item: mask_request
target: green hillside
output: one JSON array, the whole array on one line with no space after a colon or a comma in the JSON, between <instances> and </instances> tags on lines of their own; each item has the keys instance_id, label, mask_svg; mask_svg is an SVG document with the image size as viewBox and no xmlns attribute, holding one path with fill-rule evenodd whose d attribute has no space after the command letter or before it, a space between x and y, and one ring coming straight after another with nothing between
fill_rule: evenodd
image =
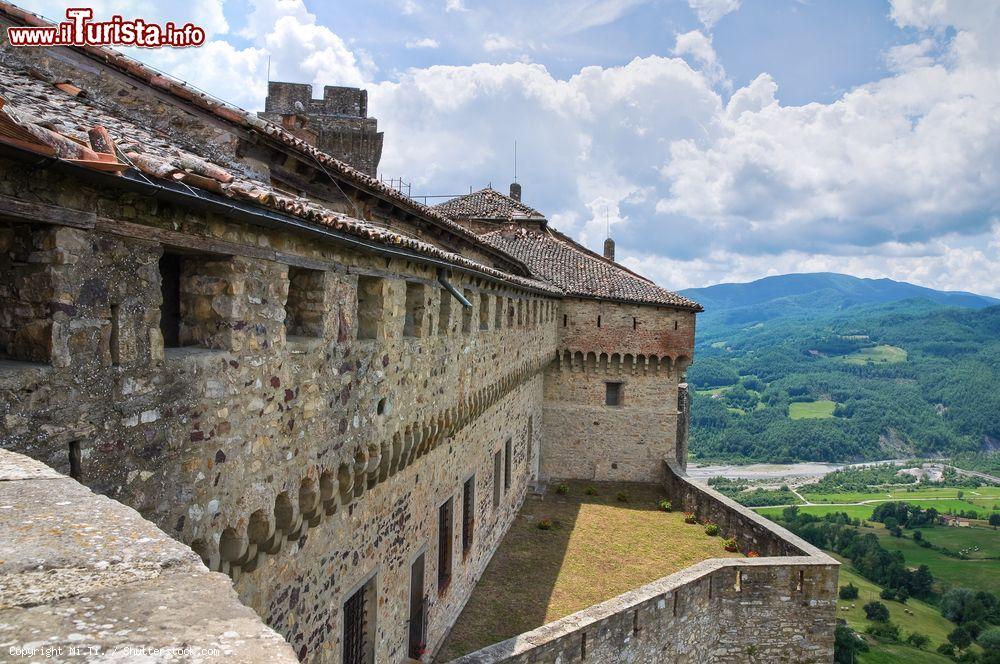
<instances>
[{"instance_id":1,"label":"green hillside","mask_svg":"<svg viewBox=\"0 0 1000 664\"><path fill-rule=\"evenodd\" d=\"M823 313L791 306L790 313L749 324L727 322L725 309L699 320L696 361L687 374L693 390L691 449L700 458L748 461L852 461L921 456L964 454L971 458L983 450L1000 449L1000 306L975 309L950 307L925 299L848 306ZM765 308L777 306L776 300L767 300Z\"/></svg>"}]
</instances>

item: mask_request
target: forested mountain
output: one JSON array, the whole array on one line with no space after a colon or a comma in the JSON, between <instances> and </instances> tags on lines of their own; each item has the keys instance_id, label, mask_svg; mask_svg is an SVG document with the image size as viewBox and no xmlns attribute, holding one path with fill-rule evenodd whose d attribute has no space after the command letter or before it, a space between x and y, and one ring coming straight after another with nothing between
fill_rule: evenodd
<instances>
[{"instance_id":1,"label":"forested mountain","mask_svg":"<svg viewBox=\"0 0 1000 664\"><path fill-rule=\"evenodd\" d=\"M860 280L840 274L780 276L744 285L727 284L684 292L705 304L707 311L699 320L696 361L687 374L694 393L691 452L702 457L783 462L798 460L847 461L918 455L932 455L1000 448L1000 306L987 306L991 299L967 293L945 293L887 280ZM916 289L928 297L890 301L891 293L903 295Z\"/></svg>"},{"instance_id":2,"label":"forested mountain","mask_svg":"<svg viewBox=\"0 0 1000 664\"><path fill-rule=\"evenodd\" d=\"M699 324L711 328L793 317L808 318L821 317L860 305L887 303L910 299L921 299L944 305L969 308L980 308L1000 304L1000 300L972 293L940 291L890 279L864 279L837 273L804 273L768 277L747 283L727 283L681 291L684 295L701 303L707 311L699 317Z\"/></svg>"}]
</instances>

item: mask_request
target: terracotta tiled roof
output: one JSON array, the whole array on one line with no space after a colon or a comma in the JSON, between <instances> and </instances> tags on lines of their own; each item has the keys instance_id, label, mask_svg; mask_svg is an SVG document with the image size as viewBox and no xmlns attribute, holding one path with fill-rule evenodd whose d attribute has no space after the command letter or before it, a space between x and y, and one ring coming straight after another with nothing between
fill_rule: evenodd
<instances>
[{"instance_id":1,"label":"terracotta tiled roof","mask_svg":"<svg viewBox=\"0 0 1000 664\"><path fill-rule=\"evenodd\" d=\"M73 48L158 90L169 94L222 120L248 130L259 132L318 161L328 170L344 177L360 188L377 194L431 222L471 241L475 241L475 234L443 214L404 195L395 189L316 148L277 125L262 119L251 113L213 97L181 81L147 66L110 48L86 45ZM8 2L0 0L0 15L5 15L24 25L35 26L47 26L53 24L44 18Z\"/></svg>"},{"instance_id":2,"label":"terracotta tiled roof","mask_svg":"<svg viewBox=\"0 0 1000 664\"><path fill-rule=\"evenodd\" d=\"M319 224L347 234L388 246L397 247L482 273L517 285L557 294L562 292L548 283L511 274L398 232L333 211L315 199L290 196L253 177L252 172L237 165L222 165L209 161L207 155L180 148L166 135L123 118L96 103L77 88L67 89L64 84L46 80L43 74L0 61L0 142L106 173L111 177L121 176L165 182L181 182L196 190L202 190ZM472 240L481 245L481 241L470 232Z\"/></svg>"},{"instance_id":3,"label":"terracotta tiled roof","mask_svg":"<svg viewBox=\"0 0 1000 664\"><path fill-rule=\"evenodd\" d=\"M524 262L535 276L551 283L571 295L602 298L647 304L672 306L698 311L703 310L699 304L681 295L664 289L630 270L587 249L561 233L548 229L537 231L511 224L499 230L484 234L481 238Z\"/></svg>"},{"instance_id":4,"label":"terracotta tiled roof","mask_svg":"<svg viewBox=\"0 0 1000 664\"><path fill-rule=\"evenodd\" d=\"M542 214L536 210L494 189L487 187L478 191L451 199L443 203L434 206L434 210L453 219L487 219L501 221L508 221L519 218L529 217L544 218Z\"/></svg>"}]
</instances>

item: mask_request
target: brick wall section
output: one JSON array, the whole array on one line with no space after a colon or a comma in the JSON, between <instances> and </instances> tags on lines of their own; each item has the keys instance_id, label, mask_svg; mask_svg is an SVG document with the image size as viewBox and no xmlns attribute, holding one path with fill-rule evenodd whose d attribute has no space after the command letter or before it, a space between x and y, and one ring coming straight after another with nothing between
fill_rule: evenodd
<instances>
[{"instance_id":1,"label":"brick wall section","mask_svg":"<svg viewBox=\"0 0 1000 664\"><path fill-rule=\"evenodd\" d=\"M668 662L699 664L710 662L832 662L838 563L818 549L711 490L694 485L670 463L665 472L667 487L675 501L690 500L682 508L695 510L723 525L724 534L735 537L744 545L753 544L774 557L709 560L532 631L454 660L451 664L530 664L579 662L653 664Z\"/></svg>"},{"instance_id":2,"label":"brick wall section","mask_svg":"<svg viewBox=\"0 0 1000 664\"><path fill-rule=\"evenodd\" d=\"M683 423L679 422L678 386L693 354L694 313L663 307L643 306L567 298L562 301L556 320L558 359L546 370L545 389L544 445L541 462L541 477L548 479L566 478L623 481L659 481L663 479L661 459L677 457L678 435L684 445ZM608 382L621 382L621 406L610 406L605 403Z\"/></svg>"}]
</instances>

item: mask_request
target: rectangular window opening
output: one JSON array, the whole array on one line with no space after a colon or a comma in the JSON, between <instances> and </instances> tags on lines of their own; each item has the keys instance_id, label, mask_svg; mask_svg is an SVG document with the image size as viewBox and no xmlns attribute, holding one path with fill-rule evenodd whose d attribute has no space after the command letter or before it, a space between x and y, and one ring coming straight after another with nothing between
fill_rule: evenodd
<instances>
[{"instance_id":1,"label":"rectangular window opening","mask_svg":"<svg viewBox=\"0 0 1000 664\"><path fill-rule=\"evenodd\" d=\"M71 441L68 446L69 477L78 481L82 481L82 461L80 441Z\"/></svg>"},{"instance_id":2,"label":"rectangular window opening","mask_svg":"<svg viewBox=\"0 0 1000 664\"><path fill-rule=\"evenodd\" d=\"M112 304L110 310L111 321L110 343L109 342L112 365L117 367L121 364L122 357L121 338L121 325L122 321L121 314L121 307L117 304Z\"/></svg>"},{"instance_id":3,"label":"rectangular window opening","mask_svg":"<svg viewBox=\"0 0 1000 664\"><path fill-rule=\"evenodd\" d=\"M600 328L602 322L600 314L597 318L597 327Z\"/></svg>"},{"instance_id":4,"label":"rectangular window opening","mask_svg":"<svg viewBox=\"0 0 1000 664\"><path fill-rule=\"evenodd\" d=\"M501 497L501 480L502 454L499 450L494 453L493 484L493 506L495 510L499 506Z\"/></svg>"},{"instance_id":5,"label":"rectangular window opening","mask_svg":"<svg viewBox=\"0 0 1000 664\"><path fill-rule=\"evenodd\" d=\"M161 294L160 317L160 328L165 348L176 348L181 346L181 289L180 284L183 259L179 254L171 253L164 253L159 261L159 267Z\"/></svg>"},{"instance_id":6,"label":"rectangular window opening","mask_svg":"<svg viewBox=\"0 0 1000 664\"><path fill-rule=\"evenodd\" d=\"M568 315L566 314L564 314L563 319L563 327L567 327L568 325Z\"/></svg>"},{"instance_id":7,"label":"rectangular window opening","mask_svg":"<svg viewBox=\"0 0 1000 664\"><path fill-rule=\"evenodd\" d=\"M405 311L403 337L419 337L423 336L425 305L425 288L424 284L412 282L406 282L405 307Z\"/></svg>"},{"instance_id":8,"label":"rectangular window opening","mask_svg":"<svg viewBox=\"0 0 1000 664\"><path fill-rule=\"evenodd\" d=\"M374 628L376 605L374 576L352 595L343 605L343 664L374 664Z\"/></svg>"},{"instance_id":9,"label":"rectangular window opening","mask_svg":"<svg viewBox=\"0 0 1000 664\"><path fill-rule=\"evenodd\" d=\"M475 475L466 480L463 487L463 510L462 533L462 540L463 558L467 557L471 551L473 543L475 520Z\"/></svg>"},{"instance_id":10,"label":"rectangular window opening","mask_svg":"<svg viewBox=\"0 0 1000 664\"><path fill-rule=\"evenodd\" d=\"M426 641L425 617L426 613L426 599L424 595L424 554L420 554L411 566L410 595L410 612L408 636L408 654L410 658L419 660L422 656Z\"/></svg>"},{"instance_id":11,"label":"rectangular window opening","mask_svg":"<svg viewBox=\"0 0 1000 664\"><path fill-rule=\"evenodd\" d=\"M504 473L504 490L505 494L510 488L512 483L512 439L508 439L505 444Z\"/></svg>"},{"instance_id":12,"label":"rectangular window opening","mask_svg":"<svg viewBox=\"0 0 1000 664\"><path fill-rule=\"evenodd\" d=\"M633 330L636 330L637 328L637 318L635 317L633 317Z\"/></svg>"},{"instance_id":13,"label":"rectangular window opening","mask_svg":"<svg viewBox=\"0 0 1000 664\"><path fill-rule=\"evenodd\" d=\"M359 276L357 288L357 338L362 340L373 339L377 338L384 312L384 304L383 279L375 277Z\"/></svg>"},{"instance_id":14,"label":"rectangular window opening","mask_svg":"<svg viewBox=\"0 0 1000 664\"><path fill-rule=\"evenodd\" d=\"M437 573L438 593L442 595L447 591L452 575L453 505L453 499L449 498L439 509L439 515L438 532L439 536L438 549L438 569Z\"/></svg>"},{"instance_id":15,"label":"rectangular window opening","mask_svg":"<svg viewBox=\"0 0 1000 664\"><path fill-rule=\"evenodd\" d=\"M285 308L286 336L319 338L323 336L323 328L325 305L323 271L290 266L288 270L289 285Z\"/></svg>"},{"instance_id":16,"label":"rectangular window opening","mask_svg":"<svg viewBox=\"0 0 1000 664\"><path fill-rule=\"evenodd\" d=\"M622 383L618 382L606 382L606 395L605 404L608 406L618 406L622 405Z\"/></svg>"}]
</instances>

